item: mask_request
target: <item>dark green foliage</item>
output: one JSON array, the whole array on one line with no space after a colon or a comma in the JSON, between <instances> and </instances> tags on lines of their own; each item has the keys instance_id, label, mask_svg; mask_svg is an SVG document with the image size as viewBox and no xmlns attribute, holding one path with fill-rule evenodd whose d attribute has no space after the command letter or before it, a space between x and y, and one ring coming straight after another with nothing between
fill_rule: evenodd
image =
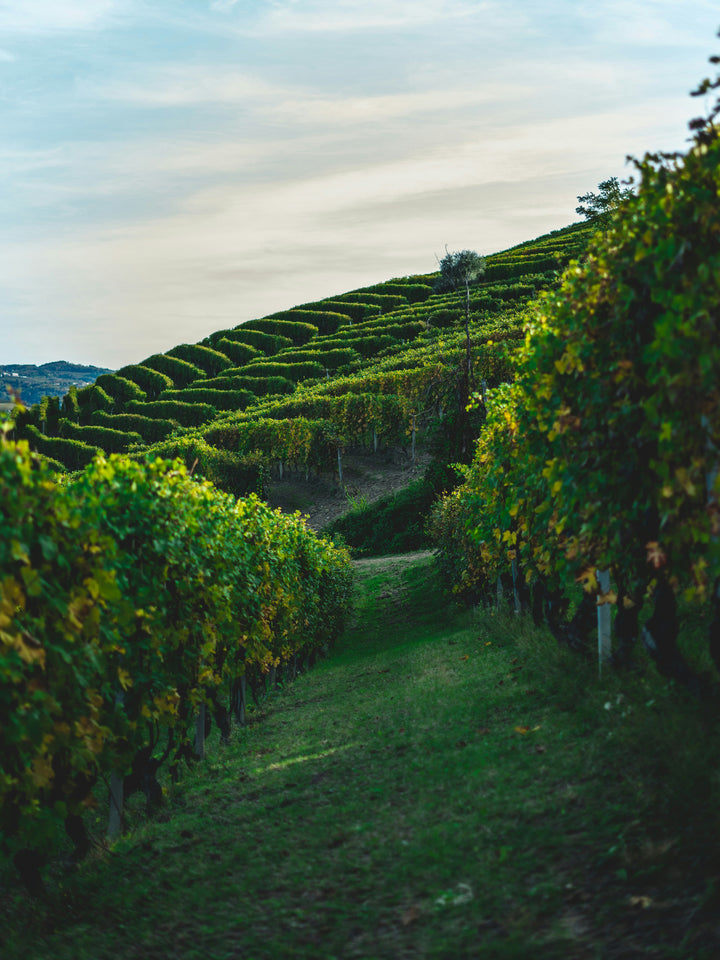
<instances>
[{"instance_id":1,"label":"dark green foliage","mask_svg":"<svg viewBox=\"0 0 720 960\"><path fill-rule=\"evenodd\" d=\"M354 509L330 523L322 533L327 536L340 535L345 543L359 556L374 556L408 552L429 546L429 538L426 528L427 517L438 496L450 489L457 482L455 472L439 463L430 465L424 476L399 492L388 495L366 506Z\"/></svg>"},{"instance_id":2,"label":"dark green foliage","mask_svg":"<svg viewBox=\"0 0 720 960\"><path fill-rule=\"evenodd\" d=\"M67 394L63 397L62 404L62 416L74 422L78 422L80 417L80 405L78 399L76 386L71 386Z\"/></svg>"},{"instance_id":3,"label":"dark green foliage","mask_svg":"<svg viewBox=\"0 0 720 960\"><path fill-rule=\"evenodd\" d=\"M170 376L157 370L138 364L132 364L124 367L116 372L118 376L135 383L144 391L148 400L156 400L163 390L170 389L174 386L174 382ZM140 397L133 397L129 399L144 399Z\"/></svg>"},{"instance_id":4,"label":"dark green foliage","mask_svg":"<svg viewBox=\"0 0 720 960\"><path fill-rule=\"evenodd\" d=\"M40 406L40 418L45 426L45 434L51 436L56 435L58 431L58 427L60 419L60 399L56 396L46 396L41 399Z\"/></svg>"},{"instance_id":5,"label":"dark green foliage","mask_svg":"<svg viewBox=\"0 0 720 960\"><path fill-rule=\"evenodd\" d=\"M333 333L340 327L348 323L348 319L353 322L359 322L371 316L376 316L379 308L371 302L332 300L320 301L303 305L302 310L317 311L319 322L308 320L317 325L321 334ZM322 319L322 315L338 318L338 323L325 325ZM345 318L340 322L339 317Z\"/></svg>"},{"instance_id":6,"label":"dark green foliage","mask_svg":"<svg viewBox=\"0 0 720 960\"><path fill-rule=\"evenodd\" d=\"M614 213L623 203L634 196L633 190L629 187L623 188L617 177L613 177L599 183L597 194L590 192L577 198L579 202L575 212L598 225L606 226Z\"/></svg>"},{"instance_id":7,"label":"dark green foliage","mask_svg":"<svg viewBox=\"0 0 720 960\"><path fill-rule=\"evenodd\" d=\"M241 365L249 362L260 355L263 351L249 344L241 343L227 337L221 337L213 343L214 348L226 355L234 364Z\"/></svg>"},{"instance_id":8,"label":"dark green foliage","mask_svg":"<svg viewBox=\"0 0 720 960\"><path fill-rule=\"evenodd\" d=\"M431 295L433 291L431 286L425 284L407 283L407 284L395 281L383 283L370 286L357 292L364 293L368 292L372 293L398 295L404 297L410 304L421 303L428 299Z\"/></svg>"},{"instance_id":9,"label":"dark green foliage","mask_svg":"<svg viewBox=\"0 0 720 960\"><path fill-rule=\"evenodd\" d=\"M92 413L92 423L104 427L113 428L127 432L135 432L141 436L143 441L147 443L153 443L166 439L177 427L177 423L171 420L156 419L146 416L128 413L118 414L110 414L105 411L99 410Z\"/></svg>"},{"instance_id":10,"label":"dark green foliage","mask_svg":"<svg viewBox=\"0 0 720 960\"><path fill-rule=\"evenodd\" d=\"M162 396L161 401L180 401L189 403L210 405L219 411L226 411L243 409L255 401L255 395L247 390L236 390L188 387L182 390L168 390Z\"/></svg>"},{"instance_id":11,"label":"dark green foliage","mask_svg":"<svg viewBox=\"0 0 720 960\"><path fill-rule=\"evenodd\" d=\"M102 452L99 447L89 445L79 440L66 438L44 436L36 426L29 424L25 429L25 436L28 440L31 448L44 456L60 462L67 470L72 471L81 469L89 463L95 455Z\"/></svg>"},{"instance_id":12,"label":"dark green foliage","mask_svg":"<svg viewBox=\"0 0 720 960\"><path fill-rule=\"evenodd\" d=\"M128 432L113 428L95 425L80 426L68 420L62 420L60 426L60 436L67 439L78 440L89 446L98 447L107 453L125 453L130 445L142 442L142 436L137 432Z\"/></svg>"},{"instance_id":13,"label":"dark green foliage","mask_svg":"<svg viewBox=\"0 0 720 960\"><path fill-rule=\"evenodd\" d=\"M263 376L270 377L283 377L297 383L302 380L323 377L325 373L325 367L319 363L282 363L278 361L269 361L267 362L255 362L244 367L238 368L238 373L253 377Z\"/></svg>"},{"instance_id":14,"label":"dark green foliage","mask_svg":"<svg viewBox=\"0 0 720 960\"><path fill-rule=\"evenodd\" d=\"M293 345L303 345L317 335L318 331L317 326L308 323L264 318L250 321L243 325L243 330L258 331L273 335L289 338Z\"/></svg>"},{"instance_id":15,"label":"dark green foliage","mask_svg":"<svg viewBox=\"0 0 720 960\"><path fill-rule=\"evenodd\" d=\"M181 459L194 476L199 476L211 481L217 488L236 497L242 497L252 493L264 496L265 479L269 474L268 466L262 454L254 452L243 454L211 446L203 438L186 436L155 444L151 449L132 455L133 459L161 457L167 459Z\"/></svg>"},{"instance_id":16,"label":"dark green foliage","mask_svg":"<svg viewBox=\"0 0 720 960\"><path fill-rule=\"evenodd\" d=\"M137 383L115 374L103 374L98 377L96 381L96 385L103 390L113 399L113 408L119 411L129 400L143 400L147 399L145 392Z\"/></svg>"},{"instance_id":17,"label":"dark green foliage","mask_svg":"<svg viewBox=\"0 0 720 960\"><path fill-rule=\"evenodd\" d=\"M202 383L203 387L220 390L242 390L249 391L256 396L265 396L269 394L289 394L294 392L296 387L295 383L284 377L267 377L236 375L235 370L245 368L230 368L220 377L210 379Z\"/></svg>"},{"instance_id":18,"label":"dark green foliage","mask_svg":"<svg viewBox=\"0 0 720 960\"><path fill-rule=\"evenodd\" d=\"M288 310L273 314L272 319L294 322L300 322L315 326L320 334L327 334L334 333L337 329L350 323L352 318L349 313L334 311L330 307L326 309L324 304L309 304L302 307Z\"/></svg>"},{"instance_id":19,"label":"dark green foliage","mask_svg":"<svg viewBox=\"0 0 720 960\"><path fill-rule=\"evenodd\" d=\"M323 342L323 346L329 350L349 348L364 358L368 358L374 356L382 350L399 342L395 337L385 334L376 335L373 333L363 336L357 332L353 333L355 327L339 332L336 336Z\"/></svg>"},{"instance_id":20,"label":"dark green foliage","mask_svg":"<svg viewBox=\"0 0 720 960\"><path fill-rule=\"evenodd\" d=\"M437 328L447 328L459 324L463 318L463 314L460 308L442 308L434 311L428 315L428 320L431 326Z\"/></svg>"},{"instance_id":21,"label":"dark green foliage","mask_svg":"<svg viewBox=\"0 0 720 960\"><path fill-rule=\"evenodd\" d=\"M253 328L249 329L246 324L232 330L223 332L224 337L234 342L243 343L254 347L268 356L272 356L281 349L293 345L293 340L286 336L278 335L262 330Z\"/></svg>"},{"instance_id":22,"label":"dark green foliage","mask_svg":"<svg viewBox=\"0 0 720 960\"><path fill-rule=\"evenodd\" d=\"M493 281L521 277L530 273L552 273L560 271L571 259L570 253L566 256L559 253L557 255L534 258L521 258L498 262L491 262L487 264L484 276L485 281Z\"/></svg>"},{"instance_id":23,"label":"dark green foliage","mask_svg":"<svg viewBox=\"0 0 720 960\"><path fill-rule=\"evenodd\" d=\"M15 406L12 412L12 417L15 439L28 439L31 435L27 430L31 426L36 428L42 433L40 411L40 404L35 404L31 407Z\"/></svg>"},{"instance_id":24,"label":"dark green foliage","mask_svg":"<svg viewBox=\"0 0 720 960\"><path fill-rule=\"evenodd\" d=\"M329 349L321 349L326 344L318 344L318 348L314 350L288 350L277 355L276 360L280 363L315 362L329 369L336 369L351 363L359 358L359 354L351 348Z\"/></svg>"},{"instance_id":25,"label":"dark green foliage","mask_svg":"<svg viewBox=\"0 0 720 960\"><path fill-rule=\"evenodd\" d=\"M77 400L80 412L79 417L80 423L84 424L89 422L92 414L96 410L104 410L111 411L114 406L113 400L102 387L95 383L82 388L77 391Z\"/></svg>"},{"instance_id":26,"label":"dark green foliage","mask_svg":"<svg viewBox=\"0 0 720 960\"><path fill-rule=\"evenodd\" d=\"M228 367L232 366L232 362L222 353L210 347L199 344L181 344L168 351L169 356L178 358L194 365L209 376L215 376Z\"/></svg>"},{"instance_id":27,"label":"dark green foliage","mask_svg":"<svg viewBox=\"0 0 720 960\"><path fill-rule=\"evenodd\" d=\"M141 366L156 370L170 377L175 387L182 387L197 379L205 376L204 370L198 366L183 359L165 354L155 354L143 361Z\"/></svg>"},{"instance_id":28,"label":"dark green foliage","mask_svg":"<svg viewBox=\"0 0 720 960\"><path fill-rule=\"evenodd\" d=\"M215 408L207 403L199 403L183 402L175 400L159 400L151 402L132 401L128 404L127 412L158 419L172 420L183 426L198 426L212 419L216 413Z\"/></svg>"},{"instance_id":29,"label":"dark green foliage","mask_svg":"<svg viewBox=\"0 0 720 960\"><path fill-rule=\"evenodd\" d=\"M387 294L373 293L369 291L349 293L334 298L335 302L344 305L354 303L360 303L367 306L373 307L375 315L379 312L383 313L407 306L409 302L406 296L400 293Z\"/></svg>"}]
</instances>

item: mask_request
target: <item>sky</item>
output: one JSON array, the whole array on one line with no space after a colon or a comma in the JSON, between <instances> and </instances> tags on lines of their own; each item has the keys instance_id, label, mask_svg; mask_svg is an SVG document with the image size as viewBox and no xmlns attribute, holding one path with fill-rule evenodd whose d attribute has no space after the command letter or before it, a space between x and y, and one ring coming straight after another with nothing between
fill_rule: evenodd
<instances>
[{"instance_id":1,"label":"sky","mask_svg":"<svg viewBox=\"0 0 720 960\"><path fill-rule=\"evenodd\" d=\"M703 77L715 74L707 59L719 49L720 12L715 0L336 0L0 0L0 364L67 361L115 368L250 319L393 277L433 271L446 250L472 249L487 255L576 221L577 198L611 176L630 176L627 154L687 149L687 122L710 106L688 95Z\"/></svg>"}]
</instances>

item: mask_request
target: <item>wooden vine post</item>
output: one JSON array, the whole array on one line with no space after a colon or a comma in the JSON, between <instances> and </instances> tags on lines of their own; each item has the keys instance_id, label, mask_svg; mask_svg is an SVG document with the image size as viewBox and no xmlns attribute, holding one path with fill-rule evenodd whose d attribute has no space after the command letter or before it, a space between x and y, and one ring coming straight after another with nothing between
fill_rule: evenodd
<instances>
[{"instance_id":1,"label":"wooden vine post","mask_svg":"<svg viewBox=\"0 0 720 960\"><path fill-rule=\"evenodd\" d=\"M609 663L612 652L611 629L611 616L612 608L610 603L606 600L599 603L597 608L598 626L598 668L601 676L603 665ZM601 596L606 595L610 589L610 570L597 571L597 578Z\"/></svg>"},{"instance_id":2,"label":"wooden vine post","mask_svg":"<svg viewBox=\"0 0 720 960\"><path fill-rule=\"evenodd\" d=\"M123 820L124 788L124 776L116 771L113 771L110 778L109 793L109 807L107 831L107 838L112 841L121 833ZM115 710L121 708L124 702L124 694L122 690L118 690L115 697Z\"/></svg>"},{"instance_id":3,"label":"wooden vine post","mask_svg":"<svg viewBox=\"0 0 720 960\"><path fill-rule=\"evenodd\" d=\"M206 715L207 705L203 703L199 705L196 723L194 746L194 751L196 756L201 760L205 758L205 735Z\"/></svg>"}]
</instances>

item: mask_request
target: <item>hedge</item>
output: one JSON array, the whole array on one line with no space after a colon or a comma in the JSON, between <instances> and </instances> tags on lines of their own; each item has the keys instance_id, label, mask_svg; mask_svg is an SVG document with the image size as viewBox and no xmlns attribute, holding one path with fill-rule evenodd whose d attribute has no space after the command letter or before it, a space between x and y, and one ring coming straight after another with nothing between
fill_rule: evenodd
<instances>
[{"instance_id":1,"label":"hedge","mask_svg":"<svg viewBox=\"0 0 720 960\"><path fill-rule=\"evenodd\" d=\"M299 362L304 363L310 362L317 363L328 369L336 369L359 359L359 354L354 350L348 347L336 349L331 348L326 350L320 349L318 343L318 349L312 350L291 350L278 354L275 360L279 363L295 363Z\"/></svg>"},{"instance_id":2,"label":"hedge","mask_svg":"<svg viewBox=\"0 0 720 960\"><path fill-rule=\"evenodd\" d=\"M264 496L266 479L269 475L269 467L267 459L261 451L253 451L242 454L213 446L202 437L184 436L157 443L147 450L131 454L131 458L137 460L147 460L157 457L168 459L180 459L193 474L211 481L216 488L237 497L241 497L253 493Z\"/></svg>"},{"instance_id":3,"label":"hedge","mask_svg":"<svg viewBox=\"0 0 720 960\"><path fill-rule=\"evenodd\" d=\"M232 368L224 372L224 376L219 377L208 380L203 385L211 389L230 390L246 390L258 397L270 394L289 394L294 392L296 387L295 383L287 378L278 376L264 377L254 377L236 374L236 369L246 369L244 368Z\"/></svg>"},{"instance_id":4,"label":"hedge","mask_svg":"<svg viewBox=\"0 0 720 960\"><path fill-rule=\"evenodd\" d=\"M389 311L408 306L409 300L402 294L383 294L364 291L344 294L335 298L335 301L344 306L348 304L358 303L379 308L383 312Z\"/></svg>"},{"instance_id":5,"label":"hedge","mask_svg":"<svg viewBox=\"0 0 720 960\"><path fill-rule=\"evenodd\" d=\"M44 436L37 427L29 423L25 429L25 434L32 449L45 456L58 461L70 471L81 469L87 465L98 454L102 452L99 447L89 445L79 440Z\"/></svg>"},{"instance_id":6,"label":"hedge","mask_svg":"<svg viewBox=\"0 0 720 960\"><path fill-rule=\"evenodd\" d=\"M88 445L100 448L107 453L125 453L130 445L143 442L140 434L136 432L128 432L117 429L96 425L80 426L68 420L62 420L60 426L60 436L67 439L78 440Z\"/></svg>"},{"instance_id":7,"label":"hedge","mask_svg":"<svg viewBox=\"0 0 720 960\"><path fill-rule=\"evenodd\" d=\"M95 381L96 385L107 393L112 398L115 407L122 406L131 400L143 400L147 399L146 393L137 383L115 374L101 374Z\"/></svg>"},{"instance_id":8,"label":"hedge","mask_svg":"<svg viewBox=\"0 0 720 960\"><path fill-rule=\"evenodd\" d=\"M170 377L173 386L182 387L206 375L203 369L185 360L165 354L155 354L141 362L141 366L156 370Z\"/></svg>"},{"instance_id":9,"label":"hedge","mask_svg":"<svg viewBox=\"0 0 720 960\"><path fill-rule=\"evenodd\" d=\"M77 390L77 401L79 405L79 422L83 424L89 422L92 414L96 410L103 409L109 411L113 409L114 404L113 400L107 393L107 392L95 383Z\"/></svg>"},{"instance_id":10,"label":"hedge","mask_svg":"<svg viewBox=\"0 0 720 960\"><path fill-rule=\"evenodd\" d=\"M115 372L118 376L135 383L144 391L148 400L155 400L163 390L173 388L175 384L169 375L140 364L126 366ZM143 399L138 396L131 399Z\"/></svg>"},{"instance_id":11,"label":"hedge","mask_svg":"<svg viewBox=\"0 0 720 960\"><path fill-rule=\"evenodd\" d=\"M167 419L158 419L131 413L112 414L100 410L92 413L92 423L102 427L115 428L128 432L137 432L145 443L152 443L166 439L177 427L177 423Z\"/></svg>"},{"instance_id":12,"label":"hedge","mask_svg":"<svg viewBox=\"0 0 720 960\"><path fill-rule=\"evenodd\" d=\"M253 359L261 355L262 352L256 347L231 340L227 337L221 337L213 344L214 348L218 350L228 357L233 363L238 365L249 362Z\"/></svg>"},{"instance_id":13,"label":"hedge","mask_svg":"<svg viewBox=\"0 0 720 960\"><path fill-rule=\"evenodd\" d=\"M243 325L244 330L258 330L262 332L289 338L294 345L303 345L318 334L318 327L309 323L279 320L268 318L253 320Z\"/></svg>"},{"instance_id":14,"label":"hedge","mask_svg":"<svg viewBox=\"0 0 720 960\"><path fill-rule=\"evenodd\" d=\"M231 341L245 344L255 347L261 352L270 357L282 349L293 345L293 340L286 336L274 334L257 329L246 329L246 324L229 331L225 331L224 336Z\"/></svg>"},{"instance_id":15,"label":"hedge","mask_svg":"<svg viewBox=\"0 0 720 960\"><path fill-rule=\"evenodd\" d=\"M350 324L353 318L349 313L324 309L323 305L319 305L313 308L313 304L280 312L272 315L272 319L276 319L281 321L300 322L306 323L316 327L319 333L324 334L334 333L340 327Z\"/></svg>"},{"instance_id":16,"label":"hedge","mask_svg":"<svg viewBox=\"0 0 720 960\"><path fill-rule=\"evenodd\" d=\"M168 351L169 356L178 358L194 365L210 376L215 376L228 367L232 366L232 362L222 353L212 348L198 344L181 344Z\"/></svg>"},{"instance_id":17,"label":"hedge","mask_svg":"<svg viewBox=\"0 0 720 960\"><path fill-rule=\"evenodd\" d=\"M68 393L63 397L62 404L62 415L66 418L78 423L80 416L80 405L77 394L77 387L73 385L69 389Z\"/></svg>"},{"instance_id":18,"label":"hedge","mask_svg":"<svg viewBox=\"0 0 720 960\"><path fill-rule=\"evenodd\" d=\"M244 367L238 368L238 372L243 375L252 376L282 377L297 382L307 379L312 379L325 376L325 368L322 364L313 362L303 363L282 363L278 361L270 361L266 362L255 362Z\"/></svg>"},{"instance_id":19,"label":"hedge","mask_svg":"<svg viewBox=\"0 0 720 960\"><path fill-rule=\"evenodd\" d=\"M393 294L403 296L411 304L424 302L432 295L433 291L432 287L426 284L408 283L400 283L396 281L391 281L370 286L356 292L365 293Z\"/></svg>"},{"instance_id":20,"label":"hedge","mask_svg":"<svg viewBox=\"0 0 720 960\"><path fill-rule=\"evenodd\" d=\"M168 390L162 396L161 401L178 401L195 405L199 404L212 406L217 410L225 411L243 409L255 401L255 395L247 390L229 390L206 388L194 388L190 387L182 390Z\"/></svg>"},{"instance_id":21,"label":"hedge","mask_svg":"<svg viewBox=\"0 0 720 960\"><path fill-rule=\"evenodd\" d=\"M132 401L128 404L127 412L158 419L172 420L183 426L198 426L214 418L216 414L215 408L207 403L199 403L183 402L175 400L159 400L151 402Z\"/></svg>"}]
</instances>

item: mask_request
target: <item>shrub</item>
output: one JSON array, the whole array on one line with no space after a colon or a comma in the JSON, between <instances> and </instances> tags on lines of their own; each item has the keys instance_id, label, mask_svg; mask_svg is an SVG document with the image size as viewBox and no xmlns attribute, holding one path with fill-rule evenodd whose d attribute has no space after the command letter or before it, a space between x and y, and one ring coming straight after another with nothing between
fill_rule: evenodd
<instances>
[{"instance_id":1,"label":"shrub","mask_svg":"<svg viewBox=\"0 0 720 960\"><path fill-rule=\"evenodd\" d=\"M198 426L214 418L216 414L215 408L209 404L184 402L173 400L159 400L151 402L132 401L128 404L127 412L137 414L156 419L172 420L183 426Z\"/></svg>"},{"instance_id":2,"label":"shrub","mask_svg":"<svg viewBox=\"0 0 720 960\"><path fill-rule=\"evenodd\" d=\"M241 365L248 362L257 357L263 352L256 347L235 341L226 337L221 337L212 345L219 351L229 358L234 364Z\"/></svg>"},{"instance_id":3,"label":"shrub","mask_svg":"<svg viewBox=\"0 0 720 960\"><path fill-rule=\"evenodd\" d=\"M164 390L173 388L174 383L170 376L157 370L138 364L126 366L115 372L118 376L135 383L144 391L148 400L157 399L160 393ZM144 399L141 397L133 397L129 399Z\"/></svg>"},{"instance_id":4,"label":"shrub","mask_svg":"<svg viewBox=\"0 0 720 960\"><path fill-rule=\"evenodd\" d=\"M267 361L269 362L255 362L244 367L238 368L238 372L244 375L255 377L259 376L274 377L282 377L297 383L302 380L325 377L325 367L319 363L286 363Z\"/></svg>"},{"instance_id":5,"label":"shrub","mask_svg":"<svg viewBox=\"0 0 720 960\"><path fill-rule=\"evenodd\" d=\"M318 332L317 326L307 323L264 318L250 321L243 325L243 330L255 331L282 336L290 339L291 343L297 345L303 345L313 338Z\"/></svg>"},{"instance_id":6,"label":"shrub","mask_svg":"<svg viewBox=\"0 0 720 960\"><path fill-rule=\"evenodd\" d=\"M181 344L168 351L167 355L184 360L198 368L209 376L215 376L228 367L232 366L232 362L222 353L210 347L199 344Z\"/></svg>"},{"instance_id":7,"label":"shrub","mask_svg":"<svg viewBox=\"0 0 720 960\"><path fill-rule=\"evenodd\" d=\"M185 403L209 405L220 411L226 411L243 409L255 401L255 395L248 390L235 390L189 387L182 390L168 390L162 396L161 401L179 401Z\"/></svg>"},{"instance_id":8,"label":"shrub","mask_svg":"<svg viewBox=\"0 0 720 960\"><path fill-rule=\"evenodd\" d=\"M110 414L105 411L95 411L92 415L92 423L103 427L114 428L127 432L134 432L140 435L143 441L147 443L154 443L164 439L170 435L177 426L177 423L169 419L157 419L132 413Z\"/></svg>"},{"instance_id":9,"label":"shrub","mask_svg":"<svg viewBox=\"0 0 720 960\"><path fill-rule=\"evenodd\" d=\"M258 329L248 329L246 324L229 331L225 331L224 336L231 341L251 345L268 356L272 356L281 349L293 345L293 340L288 337L274 334Z\"/></svg>"},{"instance_id":10,"label":"shrub","mask_svg":"<svg viewBox=\"0 0 720 960\"><path fill-rule=\"evenodd\" d=\"M137 383L115 374L102 374L96 379L95 384L109 395L114 402L114 407L117 408L124 406L129 400L142 400L146 399L146 394Z\"/></svg>"},{"instance_id":11,"label":"shrub","mask_svg":"<svg viewBox=\"0 0 720 960\"><path fill-rule=\"evenodd\" d=\"M79 405L79 423L84 424L89 423L93 412L100 409L109 411L113 409L114 405L113 399L96 383L94 383L82 388L77 391L77 401Z\"/></svg>"},{"instance_id":12,"label":"shrub","mask_svg":"<svg viewBox=\"0 0 720 960\"><path fill-rule=\"evenodd\" d=\"M212 389L227 390L244 390L249 391L256 396L264 396L268 394L286 394L293 393L295 389L295 383L284 377L273 376L267 377L254 377L236 374L234 370L246 368L231 368L226 371L224 376L208 380L202 385Z\"/></svg>"},{"instance_id":13,"label":"shrub","mask_svg":"<svg viewBox=\"0 0 720 960\"><path fill-rule=\"evenodd\" d=\"M102 452L99 447L89 445L79 440L66 438L44 436L37 427L31 424L26 427L26 433L31 449L43 455L59 462L70 471L81 469L89 463L97 454Z\"/></svg>"},{"instance_id":14,"label":"shrub","mask_svg":"<svg viewBox=\"0 0 720 960\"><path fill-rule=\"evenodd\" d=\"M272 319L295 322L302 322L315 327L320 334L334 333L338 328L349 324L352 319L350 314L331 310L323 305L307 305L302 307L280 312L272 315Z\"/></svg>"},{"instance_id":15,"label":"shrub","mask_svg":"<svg viewBox=\"0 0 720 960\"><path fill-rule=\"evenodd\" d=\"M62 420L60 426L60 435L65 438L81 441L89 446L99 447L107 453L125 453L131 444L142 443L142 436L136 432L127 432L117 429L101 426L80 426L68 420Z\"/></svg>"},{"instance_id":16,"label":"shrub","mask_svg":"<svg viewBox=\"0 0 720 960\"><path fill-rule=\"evenodd\" d=\"M179 388L205 376L204 370L194 364L182 359L165 354L155 354L143 361L141 366L156 370L168 376L172 381L172 385Z\"/></svg>"},{"instance_id":17,"label":"shrub","mask_svg":"<svg viewBox=\"0 0 720 960\"><path fill-rule=\"evenodd\" d=\"M319 363L323 368L334 369L349 364L358 359L359 355L352 349L346 347L337 349L295 350L288 350L277 355L276 359L277 363Z\"/></svg>"}]
</instances>

